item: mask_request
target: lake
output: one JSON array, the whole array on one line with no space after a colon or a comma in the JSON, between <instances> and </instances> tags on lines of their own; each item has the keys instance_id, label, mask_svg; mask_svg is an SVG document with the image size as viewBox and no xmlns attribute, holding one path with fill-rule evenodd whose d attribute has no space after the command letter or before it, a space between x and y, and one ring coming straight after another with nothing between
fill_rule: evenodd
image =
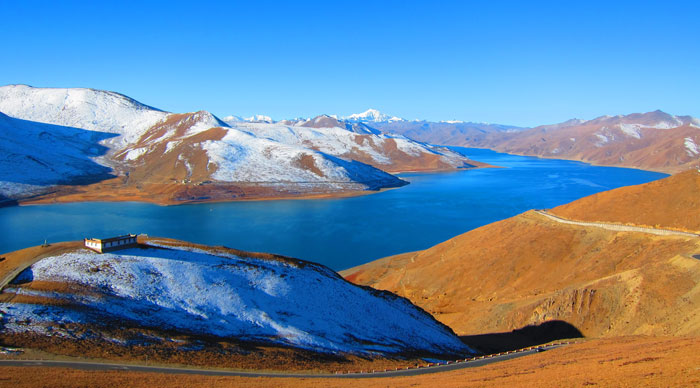
<instances>
[{"instance_id":1,"label":"lake","mask_svg":"<svg viewBox=\"0 0 700 388\"><path fill-rule=\"evenodd\" d=\"M427 248L469 230L536 208L551 208L594 193L622 186L644 183L668 176L660 173L629 169L593 166L578 162L508 155L488 150L452 147L475 160L504 167L440 173L408 173L399 175L411 185L370 195L336 199L290 200L163 206L141 203L84 203L41 205L0 208L0 252L7 252L43 243L45 239L50 242L81 239L85 237L104 237L131 232L174 238L211 245L222 245L243 250L276 253L321 263L335 270L344 269L390 255Z\"/></svg>"}]
</instances>

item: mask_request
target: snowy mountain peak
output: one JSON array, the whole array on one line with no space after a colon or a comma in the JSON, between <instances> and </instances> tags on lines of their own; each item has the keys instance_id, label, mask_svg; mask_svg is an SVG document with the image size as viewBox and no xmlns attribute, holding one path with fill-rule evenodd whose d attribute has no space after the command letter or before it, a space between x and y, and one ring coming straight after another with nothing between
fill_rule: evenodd
<instances>
[{"instance_id":1,"label":"snowy mountain peak","mask_svg":"<svg viewBox=\"0 0 700 388\"><path fill-rule=\"evenodd\" d=\"M244 119L245 121L252 122L266 122L271 123L275 121L270 117L265 115L254 115L252 116Z\"/></svg>"},{"instance_id":2,"label":"snowy mountain peak","mask_svg":"<svg viewBox=\"0 0 700 388\"><path fill-rule=\"evenodd\" d=\"M192 121L206 125L210 128L217 127L230 127L225 121L220 119L211 113L205 110L201 110L193 113L190 117Z\"/></svg>"},{"instance_id":3,"label":"snowy mountain peak","mask_svg":"<svg viewBox=\"0 0 700 388\"><path fill-rule=\"evenodd\" d=\"M235 115L230 115L229 116L225 116L222 120L227 123L230 124L240 122L246 121L245 120L243 117Z\"/></svg>"},{"instance_id":4,"label":"snowy mountain peak","mask_svg":"<svg viewBox=\"0 0 700 388\"><path fill-rule=\"evenodd\" d=\"M406 121L403 119L398 117L392 116L387 115L375 109L369 109L364 112L345 117L343 118L350 121L369 122L383 122Z\"/></svg>"}]
</instances>

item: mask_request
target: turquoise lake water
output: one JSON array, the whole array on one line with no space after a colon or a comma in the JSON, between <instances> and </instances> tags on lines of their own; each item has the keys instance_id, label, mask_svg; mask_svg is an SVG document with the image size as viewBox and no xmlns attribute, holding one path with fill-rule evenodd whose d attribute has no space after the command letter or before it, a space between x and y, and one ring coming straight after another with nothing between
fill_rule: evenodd
<instances>
[{"instance_id":1,"label":"turquoise lake water","mask_svg":"<svg viewBox=\"0 0 700 388\"><path fill-rule=\"evenodd\" d=\"M131 232L168 237L212 245L221 245L244 250L276 253L322 263L337 271L393 254L423 249L480 226L512 216L533 208L550 208L598 192L623 186L643 183L662 178L666 174L630 169L593 166L577 162L516 156L477 149L453 148L476 160L504 167L441 173L409 173L399 175L411 184L401 188L365 196L337 199L291 200L164 206L140 203L78 203L0 208L0 252L7 252L51 241L77 240L86 237L104 237Z\"/></svg>"}]
</instances>

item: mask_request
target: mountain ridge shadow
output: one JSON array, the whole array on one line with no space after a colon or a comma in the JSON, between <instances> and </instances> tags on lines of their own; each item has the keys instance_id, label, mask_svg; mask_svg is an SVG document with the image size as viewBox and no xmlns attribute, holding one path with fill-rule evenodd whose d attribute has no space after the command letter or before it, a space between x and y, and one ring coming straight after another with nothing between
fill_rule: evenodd
<instances>
[{"instance_id":1,"label":"mountain ridge shadow","mask_svg":"<svg viewBox=\"0 0 700 388\"><path fill-rule=\"evenodd\" d=\"M460 336L460 339L466 344L488 354L514 350L558 340L573 338L582 338L584 337L580 330L573 325L567 322L559 320L550 320L537 325L530 325L508 332L480 334L474 335Z\"/></svg>"},{"instance_id":2,"label":"mountain ridge shadow","mask_svg":"<svg viewBox=\"0 0 700 388\"><path fill-rule=\"evenodd\" d=\"M39 186L64 185L87 185L116 177L110 168L99 164L93 159L107 154L109 148L99 143L104 140L118 136L118 134L44 123L10 117L0 111L0 160L6 167L0 169L0 181Z\"/></svg>"}]
</instances>

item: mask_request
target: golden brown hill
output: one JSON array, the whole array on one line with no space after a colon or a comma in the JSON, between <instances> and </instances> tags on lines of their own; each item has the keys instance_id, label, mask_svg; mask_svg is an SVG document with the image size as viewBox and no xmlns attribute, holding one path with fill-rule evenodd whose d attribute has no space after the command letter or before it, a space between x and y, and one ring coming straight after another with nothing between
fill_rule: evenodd
<instances>
[{"instance_id":1,"label":"golden brown hill","mask_svg":"<svg viewBox=\"0 0 700 388\"><path fill-rule=\"evenodd\" d=\"M694 231L700 231L700 172L694 169L664 179L640 185L625 187L592 195L565 205L552 209L551 213L572 219L587 221L618 222L678 229Z\"/></svg>"},{"instance_id":2,"label":"golden brown hill","mask_svg":"<svg viewBox=\"0 0 700 388\"><path fill-rule=\"evenodd\" d=\"M661 236L648 233L615 231L598 227L565 224L531 211L520 215L473 230L424 251L394 256L341 272L347 279L357 283L391 291L408 298L462 335L511 331L529 325L538 325L551 320L559 320L571 324L586 336L611 336L635 334L674 335L700 335L700 238L689 236ZM624 223L655 224L671 227L697 229L698 189L697 173L692 171L640 186L619 189L585 198L554 210L554 213L574 219L578 217Z\"/></svg>"},{"instance_id":3,"label":"golden brown hill","mask_svg":"<svg viewBox=\"0 0 700 388\"><path fill-rule=\"evenodd\" d=\"M561 320L574 326L586 336L612 336L634 334L700 334L700 238L657 235L642 233L608 231L600 228L561 224L534 212L527 213L471 231L424 251L390 257L341 272L349 281L394 292L411 300L461 335L504 332L553 320Z\"/></svg>"}]
</instances>

